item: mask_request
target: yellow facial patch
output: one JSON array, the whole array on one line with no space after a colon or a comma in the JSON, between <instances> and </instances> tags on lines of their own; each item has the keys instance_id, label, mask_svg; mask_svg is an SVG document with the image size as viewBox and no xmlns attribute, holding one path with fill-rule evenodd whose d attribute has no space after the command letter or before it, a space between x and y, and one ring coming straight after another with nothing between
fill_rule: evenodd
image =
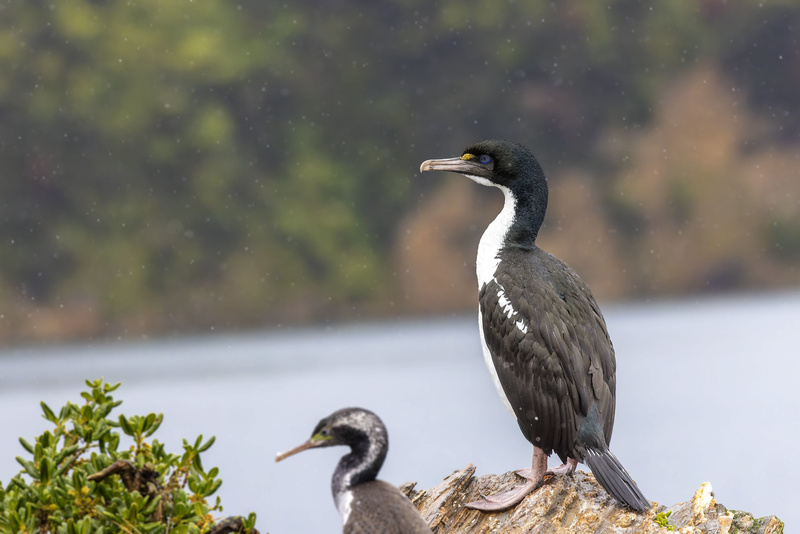
<instances>
[{"instance_id":1,"label":"yellow facial patch","mask_svg":"<svg viewBox=\"0 0 800 534\"><path fill-rule=\"evenodd\" d=\"M470 160L475 158L476 156L472 154L468 153L464 154L461 157L462 160Z\"/></svg>"},{"instance_id":2,"label":"yellow facial patch","mask_svg":"<svg viewBox=\"0 0 800 534\"><path fill-rule=\"evenodd\" d=\"M311 441L316 442L330 440L333 436L329 433L324 433L321 431L312 436Z\"/></svg>"}]
</instances>

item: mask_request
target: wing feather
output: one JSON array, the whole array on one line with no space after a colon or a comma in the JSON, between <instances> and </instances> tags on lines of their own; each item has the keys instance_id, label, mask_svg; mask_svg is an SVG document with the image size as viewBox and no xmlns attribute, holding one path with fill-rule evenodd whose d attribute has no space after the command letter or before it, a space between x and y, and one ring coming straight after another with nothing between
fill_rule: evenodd
<instances>
[{"instance_id":1,"label":"wing feather","mask_svg":"<svg viewBox=\"0 0 800 534\"><path fill-rule=\"evenodd\" d=\"M532 250L506 249L493 279L482 287L479 295L484 336L505 393L528 440L548 453L554 450L563 458L577 453L573 449L581 424L593 403L597 405L606 440L610 440L614 417L615 369L614 351L601 313L588 288L572 270L552 255L537 248Z\"/></svg>"}]
</instances>

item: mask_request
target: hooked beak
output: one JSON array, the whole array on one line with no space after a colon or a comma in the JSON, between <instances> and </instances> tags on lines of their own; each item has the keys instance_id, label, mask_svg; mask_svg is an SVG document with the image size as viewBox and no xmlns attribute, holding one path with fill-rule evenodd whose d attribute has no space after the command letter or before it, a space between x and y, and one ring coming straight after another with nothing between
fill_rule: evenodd
<instances>
[{"instance_id":1,"label":"hooked beak","mask_svg":"<svg viewBox=\"0 0 800 534\"><path fill-rule=\"evenodd\" d=\"M491 176L491 170L476 161L459 157L427 160L422 163L420 167L421 172L437 170L444 171L454 172L470 176L476 176L489 179Z\"/></svg>"}]
</instances>

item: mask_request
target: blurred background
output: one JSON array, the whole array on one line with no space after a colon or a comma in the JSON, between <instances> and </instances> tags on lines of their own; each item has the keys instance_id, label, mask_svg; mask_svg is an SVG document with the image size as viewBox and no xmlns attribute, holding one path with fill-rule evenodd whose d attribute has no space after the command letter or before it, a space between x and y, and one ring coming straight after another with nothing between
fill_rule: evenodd
<instances>
[{"instance_id":1,"label":"blurred background","mask_svg":"<svg viewBox=\"0 0 800 534\"><path fill-rule=\"evenodd\" d=\"M515 140L533 149L549 177L551 205L538 243L573 266L613 316L632 320L608 327L626 334L646 303L669 302L672 320L709 298L709 315L694 316L695 326L736 308L738 318L695 333L705 347L656 352L681 339L680 324L654 314L650 336L635 347L653 366L642 370L648 380L686 383L687 377L659 373L677 352L690 365L741 365L726 390L710 375L672 405L665 390L664 410L672 411L710 385L725 422L730 398L787 391L753 379L753 356L788 381L798 352L786 323L766 315L800 309L800 43L800 5L789 0L728 2L722 0L510 2L467 0L360 2L340 0L286 2L10 0L0 2L0 343L17 391L27 383L36 398L64 390L57 407L104 368L109 382L127 378L98 363L133 357L109 344L71 380L62 372L44 380L35 364L55 365L87 344L288 331L301 338L342 325L437 317L467 318L476 373L483 373L474 319L476 296L474 261L479 236L501 207L501 195L455 175L418 172L422 160L459 155L468 144L488 137ZM291 435L271 426L283 449L302 441L318 419L341 406L320 400L299 410ZM771 415L782 433L798 404L782 396L776 406L765 400L751 417ZM7 480L22 430L6 421L10 466L0 477ZM492 411L503 414L487 376L481 375ZM686 499L700 483L693 480L673 495L650 498ZM641 396L626 402L653 406L653 387L641 387ZM624 426L636 427L618 411L616 440L624 444ZM311 369L326 340L300 358ZM621 374L628 339L615 337ZM529 459L524 455L495 469L521 468ZM736 332L743 342L709 349ZM190 369L194 349L182 348L181 361ZM438 463L441 476L464 466ZM765 292L781 306L750 298ZM509 417L509 436L525 445ZM1 392L11 408L21 399ZM164 379L153 361L151 380ZM324 492L333 460L326 458ZM654 473L648 487L655 487L664 473ZM394 436L411 430L398 421ZM723 455L729 467L743 458ZM780 513L766 502L760 513Z\"/></svg>"},{"instance_id":2,"label":"blurred background","mask_svg":"<svg viewBox=\"0 0 800 534\"><path fill-rule=\"evenodd\" d=\"M502 200L456 176L418 175L423 159L458 155L469 143L489 137L517 140L535 151L550 179L551 203L540 243L573 266L602 300L783 287L800 284L800 120L800 47L797 41L800 7L793 2L672 1L649 4L633 1L503 2L474 1L316 2L121 2L66 0L57 2L11 1L0 3L0 334L5 343L92 337L130 337L471 310L475 305L473 264L477 240Z\"/></svg>"}]
</instances>

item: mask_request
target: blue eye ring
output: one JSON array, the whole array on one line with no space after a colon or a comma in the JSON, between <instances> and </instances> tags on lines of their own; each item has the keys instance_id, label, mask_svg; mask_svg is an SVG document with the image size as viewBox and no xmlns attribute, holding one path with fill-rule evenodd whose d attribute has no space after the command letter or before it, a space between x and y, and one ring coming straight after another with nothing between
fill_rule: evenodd
<instances>
[{"instance_id":1,"label":"blue eye ring","mask_svg":"<svg viewBox=\"0 0 800 534\"><path fill-rule=\"evenodd\" d=\"M492 162L492 160L491 156L487 155L482 155L481 157L480 155L479 162L482 164L488 164Z\"/></svg>"}]
</instances>

